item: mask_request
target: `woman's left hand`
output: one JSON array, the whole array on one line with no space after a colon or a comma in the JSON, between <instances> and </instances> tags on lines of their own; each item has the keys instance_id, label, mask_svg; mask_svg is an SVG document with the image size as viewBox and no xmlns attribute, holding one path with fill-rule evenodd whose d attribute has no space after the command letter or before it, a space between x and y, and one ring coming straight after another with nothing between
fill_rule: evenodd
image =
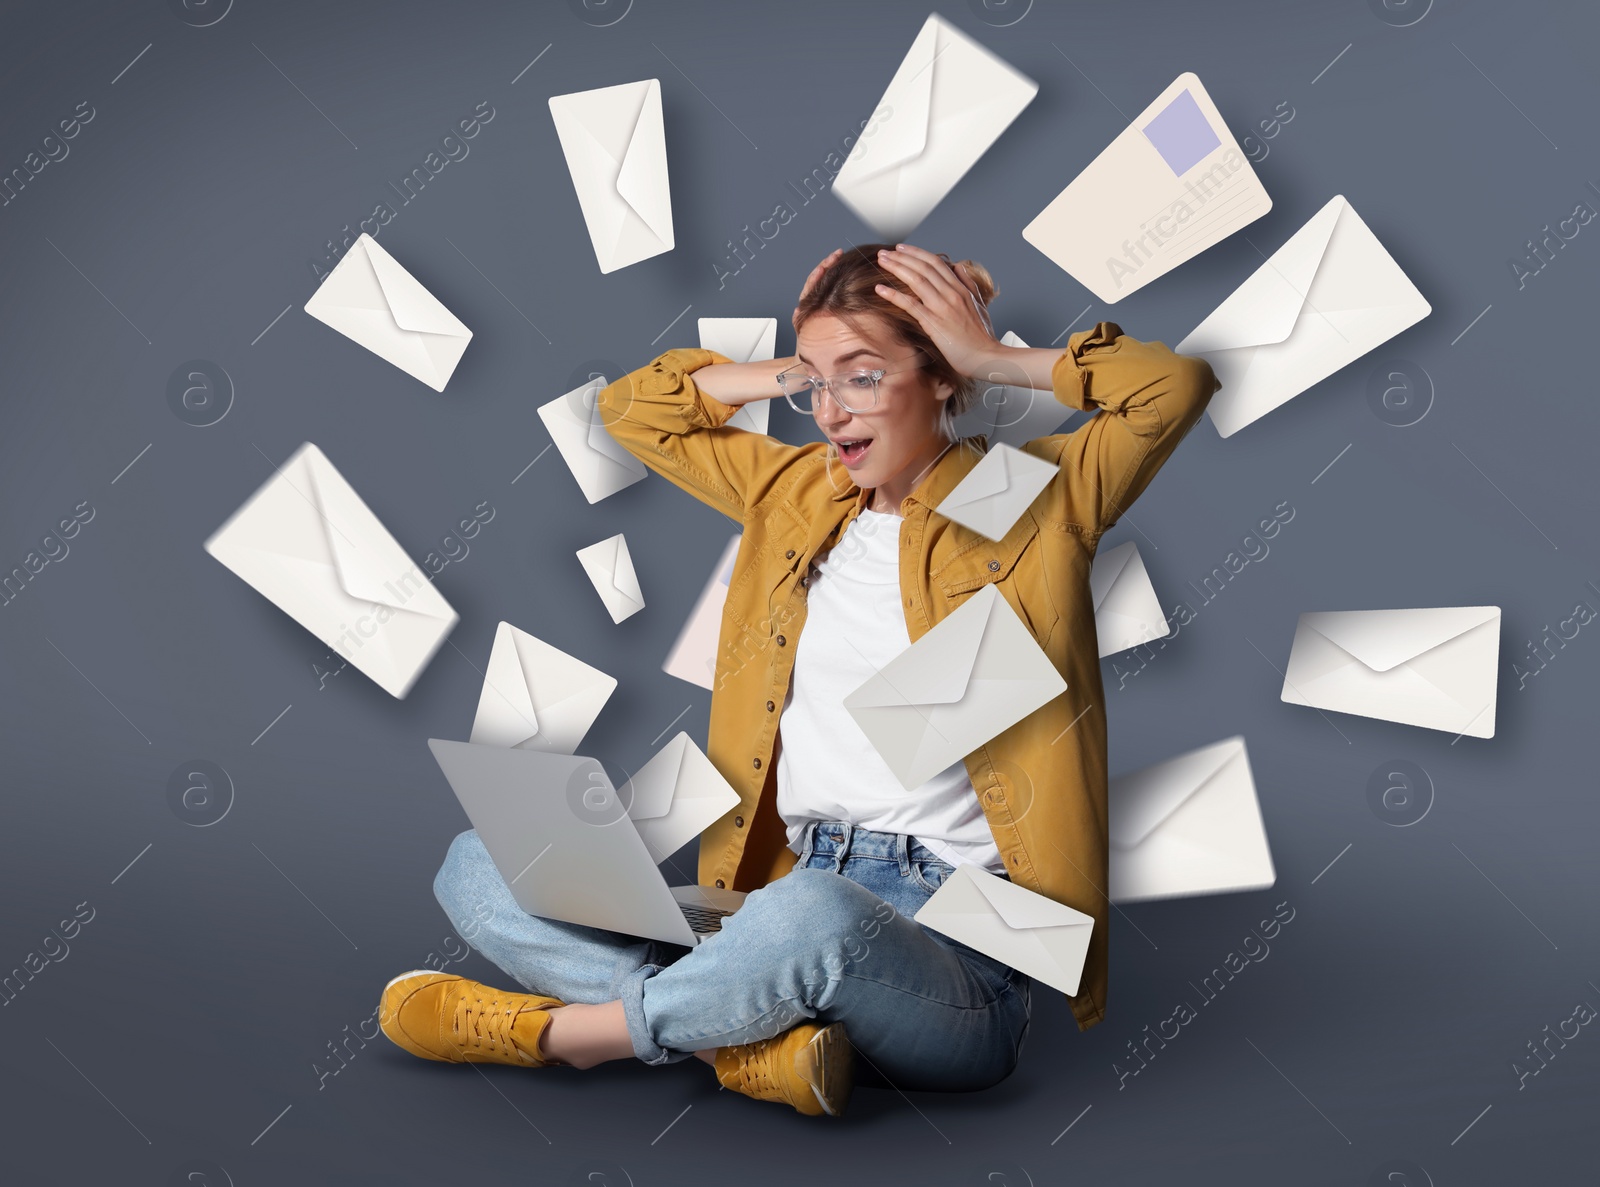
<instances>
[{"instance_id":1,"label":"woman's left hand","mask_svg":"<svg viewBox=\"0 0 1600 1187\"><path fill-rule=\"evenodd\" d=\"M959 265L953 267L931 252L908 244L900 244L894 251L879 251L879 263L907 286L909 293L881 284L875 288L880 296L912 314L957 372L980 379L988 364L1004 349L995 336L987 309L982 305L969 279L962 275Z\"/></svg>"}]
</instances>

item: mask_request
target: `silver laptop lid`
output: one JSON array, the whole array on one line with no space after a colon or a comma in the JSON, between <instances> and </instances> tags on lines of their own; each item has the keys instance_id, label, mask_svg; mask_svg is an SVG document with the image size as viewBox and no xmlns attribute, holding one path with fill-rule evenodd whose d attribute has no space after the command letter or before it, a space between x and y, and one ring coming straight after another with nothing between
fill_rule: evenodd
<instances>
[{"instance_id":1,"label":"silver laptop lid","mask_svg":"<svg viewBox=\"0 0 1600 1187\"><path fill-rule=\"evenodd\" d=\"M429 738L429 747L519 906L530 914L691 946L698 942L600 763L589 757Z\"/></svg>"}]
</instances>

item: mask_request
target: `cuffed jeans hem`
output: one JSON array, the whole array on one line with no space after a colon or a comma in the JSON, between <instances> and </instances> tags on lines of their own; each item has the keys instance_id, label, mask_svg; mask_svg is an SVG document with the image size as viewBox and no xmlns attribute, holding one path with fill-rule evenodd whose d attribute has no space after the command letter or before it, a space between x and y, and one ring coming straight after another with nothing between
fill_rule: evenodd
<instances>
[{"instance_id":1,"label":"cuffed jeans hem","mask_svg":"<svg viewBox=\"0 0 1600 1187\"><path fill-rule=\"evenodd\" d=\"M645 982L667 966L653 964L645 964L627 976L617 987L618 997L622 1003L627 1027L636 1057L644 1063L653 1066L679 1062L692 1057L693 1053L676 1051L661 1047L650 1034L643 1007L643 991Z\"/></svg>"}]
</instances>

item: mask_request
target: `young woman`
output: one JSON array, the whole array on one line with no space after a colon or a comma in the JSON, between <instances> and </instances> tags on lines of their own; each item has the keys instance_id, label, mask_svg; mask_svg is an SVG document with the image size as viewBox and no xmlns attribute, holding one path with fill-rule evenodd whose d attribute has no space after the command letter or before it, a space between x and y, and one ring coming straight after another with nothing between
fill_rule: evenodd
<instances>
[{"instance_id":1,"label":"young woman","mask_svg":"<svg viewBox=\"0 0 1600 1187\"><path fill-rule=\"evenodd\" d=\"M529 993L501 991L437 971L406 973L385 987L379 1019L393 1041L425 1059L582 1067L630 1056L654 1065L701 1057L726 1087L814 1114L842 1111L856 1074L903 1089L966 1091L994 1085L1013 1071L1030 1022L1031 984L1026 976L911 919L959 862L969 862L1092 916L1095 922L1079 993L1067 999L1081 1030L1103 1019L1107 977L1106 725L1088 573L1100 539L1144 489L1219 387L1208 363L1127 336L1111 321L1071 335L1064 350L1012 348L997 342L986 307L997 293L986 270L911 246L875 244L832 253L808 276L794 314L797 356L740 365L705 349L673 349L601 391L597 403L611 435L654 471L743 525L721 630L707 754L740 795L740 804L701 834L699 883L750 892L719 932L692 949L530 916L518 908L473 830L453 841L434 889L457 929ZM994 584L1067 681L1068 691L908 793L842 706L844 697L987 584ZM1094 415L1074 432L1032 440L1025 451L1058 467L1056 477L998 542L940 516L938 504L987 452L987 438L958 439L953 422L977 398L980 381L1011 383ZM826 441L794 446L724 425L742 403L779 395L815 420Z\"/></svg>"}]
</instances>

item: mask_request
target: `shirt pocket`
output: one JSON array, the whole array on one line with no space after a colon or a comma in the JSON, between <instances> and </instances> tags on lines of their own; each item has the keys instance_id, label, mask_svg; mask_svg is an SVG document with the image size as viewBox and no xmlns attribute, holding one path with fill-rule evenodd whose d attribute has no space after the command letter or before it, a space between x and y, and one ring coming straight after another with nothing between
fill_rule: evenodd
<instances>
[{"instance_id":1,"label":"shirt pocket","mask_svg":"<svg viewBox=\"0 0 1600 1187\"><path fill-rule=\"evenodd\" d=\"M951 529L967 537L929 571L932 585L939 590L952 610L985 585L995 584L1042 647L1053 631L1059 615L1043 577L1040 525L1032 512L1026 512L999 542L958 526Z\"/></svg>"},{"instance_id":2,"label":"shirt pocket","mask_svg":"<svg viewBox=\"0 0 1600 1187\"><path fill-rule=\"evenodd\" d=\"M760 588L766 599L764 607L769 623L779 623L796 582L805 566L811 525L800 512L787 502L780 502L763 516L758 558Z\"/></svg>"}]
</instances>

